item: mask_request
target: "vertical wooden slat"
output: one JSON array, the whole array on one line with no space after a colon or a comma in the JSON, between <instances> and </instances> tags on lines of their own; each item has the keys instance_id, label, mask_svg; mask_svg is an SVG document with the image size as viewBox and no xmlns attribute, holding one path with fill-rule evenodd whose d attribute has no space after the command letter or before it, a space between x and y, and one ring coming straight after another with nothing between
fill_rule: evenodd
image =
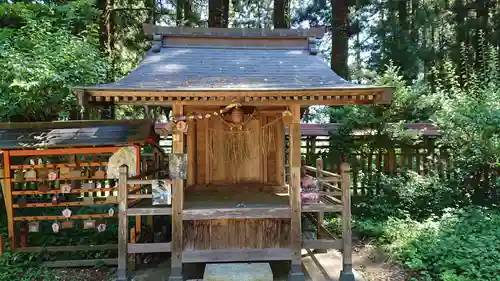
<instances>
[{"instance_id":1,"label":"vertical wooden slat","mask_svg":"<svg viewBox=\"0 0 500 281\"><path fill-rule=\"evenodd\" d=\"M135 146L137 158L136 167L136 174L139 175L140 175L141 171L141 147L137 145ZM140 236L142 232L142 220L141 216L136 216L135 219L135 230L136 228L135 234L138 236ZM138 190L137 189L136 194L140 194L141 192L142 191Z\"/></svg>"},{"instance_id":2,"label":"vertical wooden slat","mask_svg":"<svg viewBox=\"0 0 500 281\"><path fill-rule=\"evenodd\" d=\"M351 202L350 179L350 168L348 163L343 163L341 167L342 173L341 172L342 180L341 184L342 192L342 238L343 242L342 261L342 270L340 274L340 281L348 281L355 280L354 275L352 269L352 241L351 218Z\"/></svg>"},{"instance_id":3,"label":"vertical wooden slat","mask_svg":"<svg viewBox=\"0 0 500 281\"><path fill-rule=\"evenodd\" d=\"M3 174L4 180L3 191L6 210L8 222L8 230L10 242L10 247L12 252L16 250L17 245L16 242L15 227L13 219L12 196L11 170L10 167L10 151L3 151L4 168L3 166L4 172L4 176Z\"/></svg>"},{"instance_id":4,"label":"vertical wooden slat","mask_svg":"<svg viewBox=\"0 0 500 281\"><path fill-rule=\"evenodd\" d=\"M318 180L319 187L320 191L323 191L323 187L321 181L319 181L323 176L324 165L323 160L324 159L318 158L316 161L316 177ZM324 238L321 236L321 232L320 229L322 228L324 220L324 212L318 212L316 217L317 221L316 230L316 237L318 240ZM326 249L315 249L316 252L326 253Z\"/></svg>"},{"instance_id":5,"label":"vertical wooden slat","mask_svg":"<svg viewBox=\"0 0 500 281\"><path fill-rule=\"evenodd\" d=\"M129 243L131 244L135 244L136 242L136 229L135 227L131 227L129 231ZM135 254L131 254L130 256L129 254L129 264L130 270L135 270L136 260L136 256Z\"/></svg>"},{"instance_id":6,"label":"vertical wooden slat","mask_svg":"<svg viewBox=\"0 0 500 281\"><path fill-rule=\"evenodd\" d=\"M182 216L183 212L184 190L184 181L180 179L173 180L172 205L172 246L171 269L171 273L169 279L171 281L183 281L182 272L183 230L183 218ZM184 134L180 133L177 141L173 141L173 153L184 153ZM179 103L174 103L173 108L173 116L178 117L183 115L183 106Z\"/></svg>"},{"instance_id":7,"label":"vertical wooden slat","mask_svg":"<svg viewBox=\"0 0 500 281\"><path fill-rule=\"evenodd\" d=\"M195 184L196 174L196 122L189 122L188 130L187 143L188 164L187 181L187 186L190 186Z\"/></svg>"},{"instance_id":8,"label":"vertical wooden slat","mask_svg":"<svg viewBox=\"0 0 500 281\"><path fill-rule=\"evenodd\" d=\"M290 107L292 114L292 121L289 127L290 149L289 153L291 178L290 181L290 199L291 217L290 240L290 246L292 253L290 280L304 280L304 274L302 273L301 262L301 202L300 198L301 170L301 155L300 151L301 147L300 116L300 105L295 104Z\"/></svg>"},{"instance_id":9,"label":"vertical wooden slat","mask_svg":"<svg viewBox=\"0 0 500 281\"><path fill-rule=\"evenodd\" d=\"M204 119L204 125L205 145L205 167L204 165L205 173L205 184L208 184L207 185L211 183L212 174L211 169L210 148L210 133L209 129L210 125L209 119Z\"/></svg>"},{"instance_id":10,"label":"vertical wooden slat","mask_svg":"<svg viewBox=\"0 0 500 281\"><path fill-rule=\"evenodd\" d=\"M128 220L126 212L127 212L127 199L128 187L127 189L128 167L124 165L120 167L119 181L118 184L118 226L118 258L117 281L127 281L127 276L126 272L127 270L127 240Z\"/></svg>"},{"instance_id":11,"label":"vertical wooden slat","mask_svg":"<svg viewBox=\"0 0 500 281\"><path fill-rule=\"evenodd\" d=\"M276 133L276 144L277 149L276 154L276 180L278 185L284 185L286 181L285 180L285 136L284 125L283 121L279 120L277 125L276 128L277 132Z\"/></svg>"}]
</instances>

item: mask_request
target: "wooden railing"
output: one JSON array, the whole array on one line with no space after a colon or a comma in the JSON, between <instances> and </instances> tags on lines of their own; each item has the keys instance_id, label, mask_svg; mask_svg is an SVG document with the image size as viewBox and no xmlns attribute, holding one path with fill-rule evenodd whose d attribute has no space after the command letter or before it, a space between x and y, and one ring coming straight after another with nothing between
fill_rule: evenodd
<instances>
[{"instance_id":1,"label":"wooden railing","mask_svg":"<svg viewBox=\"0 0 500 281\"><path fill-rule=\"evenodd\" d=\"M137 243L139 237L136 237L136 231L134 227L128 230L128 217L133 216L145 216L168 215L172 215L172 207L153 207L143 208L139 207L129 208L127 202L131 199L152 199L152 193L142 194L138 193L132 194L129 193L129 185L137 186L152 185L155 180L147 179L128 179L128 166L121 166L120 171L118 193L118 218L119 222L118 231L118 258L117 281L127 280L127 263L135 264L135 254L142 253L149 253L172 252L172 247L170 242L162 243ZM147 188L148 191L152 189Z\"/></svg>"},{"instance_id":2,"label":"wooden railing","mask_svg":"<svg viewBox=\"0 0 500 281\"><path fill-rule=\"evenodd\" d=\"M307 219L312 223L316 225L316 239L302 239L302 247L306 249L314 249L320 252L324 252L328 249L336 249L342 251L343 260L343 269L341 275L340 280L351 280L352 274L352 243L351 220L351 191L350 187L351 183L350 168L348 163L341 164L341 171L340 175L324 170L323 159L316 159L316 167L308 166L304 166L308 174L315 177L318 183L320 191L320 203L314 204L306 204L302 205L302 211ZM342 220L342 236L339 240L324 227L324 212L341 212ZM314 212L316 216L310 215Z\"/></svg>"}]
</instances>

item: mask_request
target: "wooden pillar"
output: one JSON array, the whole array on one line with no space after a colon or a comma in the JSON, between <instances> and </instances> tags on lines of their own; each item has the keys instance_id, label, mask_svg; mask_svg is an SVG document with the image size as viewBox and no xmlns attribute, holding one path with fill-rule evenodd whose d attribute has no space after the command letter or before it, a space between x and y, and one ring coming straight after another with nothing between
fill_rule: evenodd
<instances>
[{"instance_id":1,"label":"wooden pillar","mask_svg":"<svg viewBox=\"0 0 500 281\"><path fill-rule=\"evenodd\" d=\"M128 232L128 218L126 213L127 211L128 183L127 185L128 172L128 168L125 164L120 167L119 181L118 184L119 185L118 196L118 258L117 281L127 281L127 252L128 242L127 238Z\"/></svg>"},{"instance_id":2,"label":"wooden pillar","mask_svg":"<svg viewBox=\"0 0 500 281\"><path fill-rule=\"evenodd\" d=\"M285 138L284 123L281 121L279 121L276 127L277 132L276 135L276 142L277 146L276 157L276 181L279 186L285 185L286 180L285 175Z\"/></svg>"},{"instance_id":3,"label":"wooden pillar","mask_svg":"<svg viewBox=\"0 0 500 281\"><path fill-rule=\"evenodd\" d=\"M320 180L323 176L324 165L323 160L322 158L318 158L316 161L316 179L317 177L320 192L324 191L321 180ZM320 228L321 229L322 228L324 220L324 212L321 211L317 213L317 222L316 229L317 227L316 236L317 240L322 239ZM315 252L321 253L325 253L328 251L325 249L315 249Z\"/></svg>"},{"instance_id":4,"label":"wooden pillar","mask_svg":"<svg viewBox=\"0 0 500 281\"><path fill-rule=\"evenodd\" d=\"M195 121L191 121L188 125L187 146L188 162L187 185L188 186L194 185L195 184L196 174L196 123Z\"/></svg>"},{"instance_id":5,"label":"wooden pillar","mask_svg":"<svg viewBox=\"0 0 500 281\"><path fill-rule=\"evenodd\" d=\"M136 176L141 175L141 147L137 145L135 145L136 155ZM135 219L135 234L138 238L141 235L142 231L142 217L140 216L136 216ZM138 190L137 189L136 194L140 194L141 192L142 191Z\"/></svg>"},{"instance_id":6,"label":"wooden pillar","mask_svg":"<svg viewBox=\"0 0 500 281\"><path fill-rule=\"evenodd\" d=\"M3 152L4 173L3 177L4 182L3 191L6 210L8 221L8 231L9 235L11 252L14 252L17 246L16 241L15 229L15 225L13 219L12 196L11 170L10 167L10 154L8 150Z\"/></svg>"},{"instance_id":7,"label":"wooden pillar","mask_svg":"<svg viewBox=\"0 0 500 281\"><path fill-rule=\"evenodd\" d=\"M289 127L289 131L290 147L289 151L290 179L290 200L291 216L290 239L290 247L292 252L291 267L289 278L290 281L295 281L304 280L304 275L302 271L301 260L301 200L300 196L301 172L301 155L300 151L301 147L300 116L300 105L293 105L290 107L292 114L292 121Z\"/></svg>"},{"instance_id":8,"label":"wooden pillar","mask_svg":"<svg viewBox=\"0 0 500 281\"><path fill-rule=\"evenodd\" d=\"M350 179L350 167L348 163L342 163L341 168L341 174L342 180L341 184L342 192L342 238L343 242L342 259L342 269L339 281L356 281L352 269L352 241L351 218L351 202Z\"/></svg>"},{"instance_id":9,"label":"wooden pillar","mask_svg":"<svg viewBox=\"0 0 500 281\"><path fill-rule=\"evenodd\" d=\"M0 234L0 257L4 255L5 251L5 241L4 236Z\"/></svg>"},{"instance_id":10,"label":"wooden pillar","mask_svg":"<svg viewBox=\"0 0 500 281\"><path fill-rule=\"evenodd\" d=\"M80 117L79 115L80 120L89 120L90 118L90 109L88 105L88 94L86 93L82 90L77 90L76 92L78 104L80 108Z\"/></svg>"},{"instance_id":11,"label":"wooden pillar","mask_svg":"<svg viewBox=\"0 0 500 281\"><path fill-rule=\"evenodd\" d=\"M180 179L173 180L172 203L172 245L171 268L171 273L168 281L183 281L182 272L182 262L183 240L183 205L184 181ZM184 153L184 134L180 133L178 139L173 139L173 153ZM173 106L173 117L183 116L183 106L176 102Z\"/></svg>"}]
</instances>

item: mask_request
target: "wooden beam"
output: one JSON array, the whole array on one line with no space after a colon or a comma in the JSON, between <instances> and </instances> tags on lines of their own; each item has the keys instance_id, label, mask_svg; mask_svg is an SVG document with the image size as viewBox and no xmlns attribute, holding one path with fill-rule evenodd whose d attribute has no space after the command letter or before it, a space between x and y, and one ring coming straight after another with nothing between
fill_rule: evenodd
<instances>
[{"instance_id":1,"label":"wooden beam","mask_svg":"<svg viewBox=\"0 0 500 281\"><path fill-rule=\"evenodd\" d=\"M127 247L128 243L127 239L128 233L127 200L128 190L128 185L127 181L128 175L128 167L124 165L120 167L118 198L118 258L117 281L127 281Z\"/></svg>"},{"instance_id":2,"label":"wooden beam","mask_svg":"<svg viewBox=\"0 0 500 281\"><path fill-rule=\"evenodd\" d=\"M102 245L86 245L64 246L57 246L35 247L26 247L17 249L17 252L29 253L52 252L66 252L89 251L93 251L114 250L118 250L118 244L104 244Z\"/></svg>"},{"instance_id":3,"label":"wooden beam","mask_svg":"<svg viewBox=\"0 0 500 281\"><path fill-rule=\"evenodd\" d=\"M222 249L200 250L187 250L183 252L183 262L188 263L199 263L222 262L247 261L260 261L283 260L290 260L292 256L291 250L287 248L271 248L255 249L251 248L239 249L233 248L235 249Z\"/></svg>"},{"instance_id":4,"label":"wooden beam","mask_svg":"<svg viewBox=\"0 0 500 281\"><path fill-rule=\"evenodd\" d=\"M11 251L15 251L17 245L16 242L15 226L13 217L14 211L13 213L12 200L12 193L10 161L10 151L3 151L3 165L4 163L3 172L4 170L3 181L4 181L3 188L4 199L6 210L7 217L8 221L8 229L10 244Z\"/></svg>"},{"instance_id":5,"label":"wooden beam","mask_svg":"<svg viewBox=\"0 0 500 281\"><path fill-rule=\"evenodd\" d=\"M183 281L182 272L182 262L183 240L183 212L184 190L184 181L181 179L173 180L172 201L172 246L171 269L171 273L168 281ZM179 139L173 141L172 148L173 153L184 153L184 134L179 134ZM183 105L176 103L173 106L173 117L183 116Z\"/></svg>"},{"instance_id":6,"label":"wooden beam","mask_svg":"<svg viewBox=\"0 0 500 281\"><path fill-rule=\"evenodd\" d=\"M302 247L306 249L322 249L320 250L334 249L341 250L343 246L343 241L340 239L335 240L321 239L312 239L308 240L303 240L302 243Z\"/></svg>"},{"instance_id":7,"label":"wooden beam","mask_svg":"<svg viewBox=\"0 0 500 281\"><path fill-rule=\"evenodd\" d=\"M283 37L295 37L299 36L304 38L315 37L322 38L326 31L325 28L320 27L308 29L274 29L252 28L225 28L203 27L184 27L186 26L170 27L162 26L151 24L143 24L143 31L146 36L151 36L154 34L165 35L202 36L202 35L209 36L226 36L265 37L268 39L274 37L282 38Z\"/></svg>"},{"instance_id":8,"label":"wooden beam","mask_svg":"<svg viewBox=\"0 0 500 281\"><path fill-rule=\"evenodd\" d=\"M128 253L130 254L145 253L154 253L171 252L171 244L172 243L169 242L165 243L144 243L128 244Z\"/></svg>"},{"instance_id":9,"label":"wooden beam","mask_svg":"<svg viewBox=\"0 0 500 281\"><path fill-rule=\"evenodd\" d=\"M117 259L93 259L91 260L70 260L50 261L44 262L40 265L43 267L53 268L64 267L89 267L98 266L102 264L105 265L117 265L118 262Z\"/></svg>"},{"instance_id":10,"label":"wooden beam","mask_svg":"<svg viewBox=\"0 0 500 281\"><path fill-rule=\"evenodd\" d=\"M320 180L323 178L324 163L322 158L318 158L317 160L316 158L316 178L318 181L319 189L321 193L323 190L323 186ZM324 221L324 212L318 212L317 214L316 229L316 239L322 239L321 235L321 231L319 231L323 225ZM312 146L314 147L313 152L315 155L316 149L316 141L315 137L312 141ZM323 253L326 253L325 249L321 248L317 247L319 248L314 247L314 248L317 252L318 250Z\"/></svg>"},{"instance_id":11,"label":"wooden beam","mask_svg":"<svg viewBox=\"0 0 500 281\"><path fill-rule=\"evenodd\" d=\"M302 206L302 212L341 212L342 210L342 205L336 205L320 203L316 203L314 204L309 204Z\"/></svg>"},{"instance_id":12,"label":"wooden beam","mask_svg":"<svg viewBox=\"0 0 500 281\"><path fill-rule=\"evenodd\" d=\"M52 216L26 216L14 217L14 221L35 221L54 220L63 220L67 219L67 218L61 215L60 216L54 215ZM71 220L84 219L97 219L110 218L114 218L111 216L106 212L107 213L95 214L77 215L73 215L71 216Z\"/></svg>"},{"instance_id":13,"label":"wooden beam","mask_svg":"<svg viewBox=\"0 0 500 281\"><path fill-rule=\"evenodd\" d=\"M273 219L290 218L291 214L291 209L287 207L282 208L238 208L216 209L187 209L183 211L183 220L200 220L223 219Z\"/></svg>"},{"instance_id":14,"label":"wooden beam","mask_svg":"<svg viewBox=\"0 0 500 281\"><path fill-rule=\"evenodd\" d=\"M155 208L151 207L153 208L131 208L127 209L127 216L144 216L163 215L172 215L172 208Z\"/></svg>"},{"instance_id":15,"label":"wooden beam","mask_svg":"<svg viewBox=\"0 0 500 281\"><path fill-rule=\"evenodd\" d=\"M55 149L33 150L17 150L9 151L10 156L33 156L54 155L60 155L77 154L77 155L88 154L114 153L120 149L120 147L89 147L85 148L69 148Z\"/></svg>"},{"instance_id":16,"label":"wooden beam","mask_svg":"<svg viewBox=\"0 0 500 281\"><path fill-rule=\"evenodd\" d=\"M289 132L290 146L289 150L290 172L290 197L291 219L290 234L291 264L290 279L295 281L304 280L304 276L301 265L301 216L301 200L300 196L301 184L301 154L300 150L301 146L300 117L300 105L291 105L290 110L292 114L292 121L289 127Z\"/></svg>"}]
</instances>

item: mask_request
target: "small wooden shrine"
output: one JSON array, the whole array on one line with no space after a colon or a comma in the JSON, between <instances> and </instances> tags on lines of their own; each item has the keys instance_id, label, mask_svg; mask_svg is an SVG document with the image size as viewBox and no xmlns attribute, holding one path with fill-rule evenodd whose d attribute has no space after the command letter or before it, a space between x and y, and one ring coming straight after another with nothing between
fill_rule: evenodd
<instances>
[{"instance_id":1,"label":"small wooden shrine","mask_svg":"<svg viewBox=\"0 0 500 281\"><path fill-rule=\"evenodd\" d=\"M173 153L178 155L187 154L187 177L172 177L172 203L168 210L144 209L139 212L146 214L172 214L172 242L162 245L163 250L172 252L172 265L170 280L182 280L182 263L284 260L291 261L290 279L303 280L301 265L301 247L326 248L344 248L344 266L342 280L350 280L352 273L350 257L350 211L348 173L348 164L343 171L344 175L329 175L322 182L344 182L343 191L324 192L324 196L342 196L343 200L338 199L306 205L301 205L301 184L300 123L301 115L309 105L363 105L386 104L390 102L392 89L388 88L353 84L342 79L332 71L316 51L316 38L323 36L323 30L273 30L251 29L174 28L145 25L144 30L154 43L141 65L126 77L114 83L75 89L84 115L90 108L126 104L167 107L172 109L173 117L163 130L165 134L173 134ZM344 212L346 218L344 242L320 240L314 241L304 240L301 234L301 212L321 213L326 212ZM151 246L125 244L123 250L132 249L135 254ZM118 272L119 280L126 280L125 264L121 264ZM285 126L289 132L289 145L285 144ZM289 182L285 181L288 162Z\"/></svg>"},{"instance_id":2,"label":"small wooden shrine","mask_svg":"<svg viewBox=\"0 0 500 281\"><path fill-rule=\"evenodd\" d=\"M63 251L108 250L117 249L117 245L75 245L71 246L37 245L29 245L28 233L44 232L56 234L74 228L86 229L93 228L100 232L105 231L108 224L117 224L117 184L120 162L127 161L133 172L130 176L141 174L141 149L146 146L151 146L156 153L155 166L161 162L161 155L157 148L158 137L154 132L152 120L127 120L123 121L107 120L98 121L41 122L37 123L0 123L0 150L3 154L1 170L2 186L8 220L8 227L11 251L40 252L45 249L51 252ZM90 261L63 263L50 263L46 266L83 265L93 265ZM133 156L119 156L122 151ZM115 169L115 176L110 175ZM132 192L139 190L131 188ZM137 223L141 223L139 217Z\"/></svg>"}]
</instances>

